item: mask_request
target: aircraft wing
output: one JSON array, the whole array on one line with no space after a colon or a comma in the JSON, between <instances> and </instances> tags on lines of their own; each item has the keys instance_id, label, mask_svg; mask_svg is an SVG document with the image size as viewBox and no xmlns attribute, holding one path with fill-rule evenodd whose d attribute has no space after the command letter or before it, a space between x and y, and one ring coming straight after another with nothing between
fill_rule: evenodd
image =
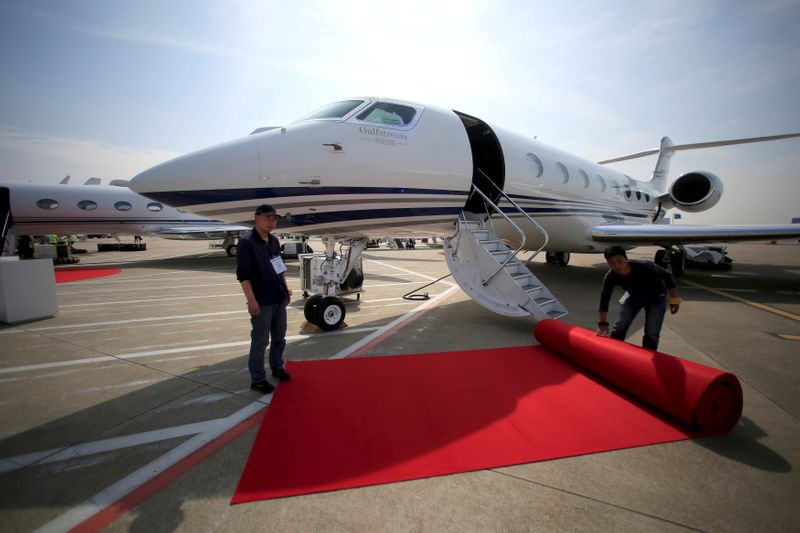
<instances>
[{"instance_id":1,"label":"aircraft wing","mask_svg":"<svg viewBox=\"0 0 800 533\"><path fill-rule=\"evenodd\" d=\"M613 244L641 245L639 246L699 243L712 243L800 238L800 224L774 225L726 225L714 226L670 225L605 225L593 227L592 238L596 241Z\"/></svg>"},{"instance_id":2,"label":"aircraft wing","mask_svg":"<svg viewBox=\"0 0 800 533\"><path fill-rule=\"evenodd\" d=\"M199 222L197 223L188 223L172 226L149 226L145 228L144 233L156 235L167 239L188 240L199 240L222 239L228 236L242 236L252 228L245 226L226 224L205 223Z\"/></svg>"}]
</instances>

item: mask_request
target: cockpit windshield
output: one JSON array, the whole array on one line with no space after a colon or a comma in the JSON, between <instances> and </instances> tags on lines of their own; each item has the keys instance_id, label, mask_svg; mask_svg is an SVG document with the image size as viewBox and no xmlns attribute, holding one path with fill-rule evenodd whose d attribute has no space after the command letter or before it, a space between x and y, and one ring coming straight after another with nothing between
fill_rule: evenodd
<instances>
[{"instance_id":1,"label":"cockpit windshield","mask_svg":"<svg viewBox=\"0 0 800 533\"><path fill-rule=\"evenodd\" d=\"M356 118L361 121L385 125L404 127L412 123L417 112L415 108L405 105L386 102L376 102L360 113Z\"/></svg>"},{"instance_id":2,"label":"cockpit windshield","mask_svg":"<svg viewBox=\"0 0 800 533\"><path fill-rule=\"evenodd\" d=\"M318 109L313 112L298 119L297 122L315 119L338 119L342 118L364 102L363 100L346 100L328 104Z\"/></svg>"}]
</instances>

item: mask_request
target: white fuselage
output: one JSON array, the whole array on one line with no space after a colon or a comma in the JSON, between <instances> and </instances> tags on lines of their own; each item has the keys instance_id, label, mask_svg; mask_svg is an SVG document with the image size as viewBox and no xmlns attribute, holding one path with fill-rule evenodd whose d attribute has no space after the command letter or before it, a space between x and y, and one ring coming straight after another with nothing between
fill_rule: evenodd
<instances>
[{"instance_id":1,"label":"white fuselage","mask_svg":"<svg viewBox=\"0 0 800 533\"><path fill-rule=\"evenodd\" d=\"M206 217L239 224L251 220L257 204L271 203L282 216L280 231L338 237L355 236L452 235L457 214L464 208L477 171L475 139L467 134L465 118L451 110L391 100L362 98L352 110L339 117L307 119L174 159L141 173L131 181L131 188L149 197ZM591 239L591 228L604 224L649 223L658 210L657 191L621 173L516 134L481 122L495 136L500 148L494 156L501 170L494 177L508 195L545 228L550 236L548 251L599 251L603 248ZM415 110L413 118L404 123L374 123L362 116L373 106L385 103ZM542 243L542 234L505 203L499 205L530 235L525 247L532 250ZM516 239L502 224L495 227L501 235Z\"/></svg>"}]
</instances>

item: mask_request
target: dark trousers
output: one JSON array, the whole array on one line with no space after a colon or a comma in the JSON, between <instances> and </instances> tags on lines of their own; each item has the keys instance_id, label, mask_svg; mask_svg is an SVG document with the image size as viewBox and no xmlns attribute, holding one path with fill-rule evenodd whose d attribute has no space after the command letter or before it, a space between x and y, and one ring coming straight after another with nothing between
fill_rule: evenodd
<instances>
[{"instance_id":1,"label":"dark trousers","mask_svg":"<svg viewBox=\"0 0 800 533\"><path fill-rule=\"evenodd\" d=\"M619 318L609 337L624 341L631 324L640 310L645 308L645 326L642 346L648 349L657 350L660 337L660 331L662 327L667 307L667 299L665 294L654 298L638 298L630 295L621 308Z\"/></svg>"},{"instance_id":2,"label":"dark trousers","mask_svg":"<svg viewBox=\"0 0 800 533\"><path fill-rule=\"evenodd\" d=\"M285 303L271 305L264 305L260 306L261 311L259 316L251 316L251 344L248 361L248 368L253 382L259 382L265 380L266 376L265 365L265 351L269 344L269 365L272 370L278 370L284 366L283 355L286 344L287 316Z\"/></svg>"}]
</instances>

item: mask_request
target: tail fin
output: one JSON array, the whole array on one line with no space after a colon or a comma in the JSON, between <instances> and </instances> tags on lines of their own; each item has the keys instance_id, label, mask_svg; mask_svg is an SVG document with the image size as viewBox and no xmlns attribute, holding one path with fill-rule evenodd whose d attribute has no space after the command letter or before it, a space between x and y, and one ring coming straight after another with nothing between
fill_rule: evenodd
<instances>
[{"instance_id":1,"label":"tail fin","mask_svg":"<svg viewBox=\"0 0 800 533\"><path fill-rule=\"evenodd\" d=\"M674 146L670 138L665 136L661 140L658 159L655 167L651 181L651 186L660 193L665 192L666 188L667 175L669 170L670 161L675 152L672 148Z\"/></svg>"}]
</instances>

